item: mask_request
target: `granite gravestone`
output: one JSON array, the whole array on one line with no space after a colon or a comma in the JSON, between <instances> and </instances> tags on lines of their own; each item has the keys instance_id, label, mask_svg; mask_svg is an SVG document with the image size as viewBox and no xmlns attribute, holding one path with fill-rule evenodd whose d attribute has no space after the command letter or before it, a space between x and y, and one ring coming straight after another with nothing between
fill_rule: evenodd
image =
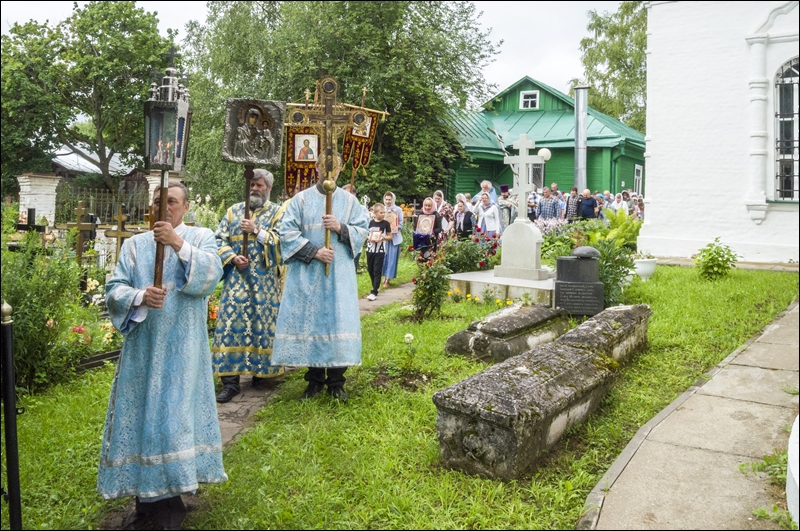
<instances>
[{"instance_id":1,"label":"granite gravestone","mask_svg":"<svg viewBox=\"0 0 800 531\"><path fill-rule=\"evenodd\" d=\"M604 310L604 284L599 281L599 252L591 247L579 247L573 251L572 256L557 258L555 289L555 306L564 310L569 314L574 315L593 316Z\"/></svg>"}]
</instances>

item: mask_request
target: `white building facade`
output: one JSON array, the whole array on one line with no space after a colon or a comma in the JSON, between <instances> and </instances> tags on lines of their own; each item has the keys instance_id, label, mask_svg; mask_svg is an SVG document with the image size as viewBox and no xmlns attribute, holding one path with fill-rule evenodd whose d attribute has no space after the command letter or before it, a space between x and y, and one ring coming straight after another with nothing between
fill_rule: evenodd
<instances>
[{"instance_id":1,"label":"white building facade","mask_svg":"<svg viewBox=\"0 0 800 531\"><path fill-rule=\"evenodd\" d=\"M646 162L648 181L645 221L637 244L640 250L659 256L689 257L718 236L747 262L798 261L799 220L798 207L798 40L800 15L797 1L698 2L651 2L647 2L648 13Z\"/></svg>"}]
</instances>

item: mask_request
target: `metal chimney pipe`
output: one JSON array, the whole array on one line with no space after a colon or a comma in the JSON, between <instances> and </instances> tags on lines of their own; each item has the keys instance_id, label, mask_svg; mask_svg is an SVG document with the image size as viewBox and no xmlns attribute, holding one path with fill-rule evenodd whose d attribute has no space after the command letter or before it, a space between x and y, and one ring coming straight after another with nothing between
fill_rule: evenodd
<instances>
[{"instance_id":1,"label":"metal chimney pipe","mask_svg":"<svg viewBox=\"0 0 800 531\"><path fill-rule=\"evenodd\" d=\"M587 139L587 124L588 92L589 86L585 85L579 85L574 88L575 113L574 111L575 122L574 163L574 185L580 193L587 188L586 161Z\"/></svg>"}]
</instances>

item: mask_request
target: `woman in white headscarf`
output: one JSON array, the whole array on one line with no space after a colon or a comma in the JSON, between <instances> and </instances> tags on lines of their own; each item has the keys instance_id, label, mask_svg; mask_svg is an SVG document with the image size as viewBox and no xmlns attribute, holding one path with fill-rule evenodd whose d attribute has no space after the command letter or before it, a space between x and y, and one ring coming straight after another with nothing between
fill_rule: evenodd
<instances>
[{"instance_id":1,"label":"woman in white headscarf","mask_svg":"<svg viewBox=\"0 0 800 531\"><path fill-rule=\"evenodd\" d=\"M387 214L390 212L394 213L397 218L397 225L392 229L392 242L387 242L383 266L384 288L390 287L390 279L396 278L400 246L403 241L401 230L403 223L403 209L396 205L396 197L394 193L387 191L384 196L384 203Z\"/></svg>"},{"instance_id":2,"label":"woman in white headscarf","mask_svg":"<svg viewBox=\"0 0 800 531\"><path fill-rule=\"evenodd\" d=\"M623 201L622 194L618 192L615 196L615 200L607 207L612 209L616 213L620 209L624 209L627 214L628 207L627 203Z\"/></svg>"}]
</instances>

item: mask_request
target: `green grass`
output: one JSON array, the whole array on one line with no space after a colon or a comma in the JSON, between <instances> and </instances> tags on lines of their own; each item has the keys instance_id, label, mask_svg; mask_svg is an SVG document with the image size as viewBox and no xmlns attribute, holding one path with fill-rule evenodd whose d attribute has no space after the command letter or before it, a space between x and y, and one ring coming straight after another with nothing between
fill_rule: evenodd
<instances>
[{"instance_id":1,"label":"green grass","mask_svg":"<svg viewBox=\"0 0 800 531\"><path fill-rule=\"evenodd\" d=\"M763 327L798 296L798 274L736 270L727 278L713 283L700 280L695 269L659 266L649 283L636 281L625 293L628 302L651 304L654 313L650 322L650 348L621 371L620 377L598 412L566 434L529 478L506 483L470 476L440 467L436 434L436 411L431 399L432 393L484 368L485 364L442 354L445 338L494 308L470 303L445 304L445 318L416 324L407 319L412 310L392 304L362 318L364 366L347 370L350 401L342 405L325 396L302 404L298 399L305 385L301 371L289 375L278 398L259 413L252 429L225 451L224 460L229 483L201 488L201 507L187 518L186 528L573 528L587 496L636 431L695 381ZM23 520L26 528L49 527L70 528L95 526L106 512L120 506L120 502L104 502L95 492L97 459L112 371L103 369L24 401L30 411L19 417L23 484ZM414 392L394 382L387 387L373 386L379 377L398 375L409 353L402 337L407 333L415 335L413 365L432 382ZM3 529L8 527L7 505L3 504Z\"/></svg>"}]
</instances>

